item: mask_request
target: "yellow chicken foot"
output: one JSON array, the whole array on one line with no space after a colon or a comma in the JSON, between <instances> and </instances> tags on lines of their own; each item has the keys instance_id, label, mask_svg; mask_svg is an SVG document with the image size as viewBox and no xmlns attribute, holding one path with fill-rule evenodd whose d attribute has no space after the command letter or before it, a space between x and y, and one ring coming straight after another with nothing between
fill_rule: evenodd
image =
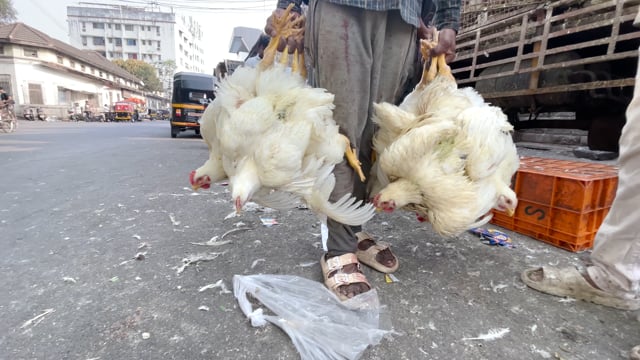
<instances>
[{"instance_id":1,"label":"yellow chicken foot","mask_svg":"<svg viewBox=\"0 0 640 360\"><path fill-rule=\"evenodd\" d=\"M430 51L438 44L432 41L422 40L420 42L420 51L423 58L424 63L423 68L423 73L420 82L418 86L421 88L425 86L434 80L437 74L437 64L435 60L431 58ZM430 63L428 67L427 66L430 60Z\"/></svg>"},{"instance_id":2,"label":"yellow chicken foot","mask_svg":"<svg viewBox=\"0 0 640 360\"><path fill-rule=\"evenodd\" d=\"M452 74L451 69L447 63L446 64L445 54L440 54L442 55L437 56L435 60L437 61L438 67L438 73L440 76L444 76L454 82L456 81L453 75Z\"/></svg>"},{"instance_id":3,"label":"yellow chicken foot","mask_svg":"<svg viewBox=\"0 0 640 360\"><path fill-rule=\"evenodd\" d=\"M294 4L292 2L285 10L281 17L273 17L272 23L276 33L271 39L264 51L263 59L260 63L260 69L264 70L272 65L274 61L278 46L283 33L288 26L290 26L291 21L290 20L292 15L290 13L293 8Z\"/></svg>"},{"instance_id":4,"label":"yellow chicken foot","mask_svg":"<svg viewBox=\"0 0 640 360\"><path fill-rule=\"evenodd\" d=\"M300 74L302 78L306 78L307 77L307 73L305 63L304 52L299 52L297 48L294 52L293 57L291 68L293 73L297 73L296 72Z\"/></svg>"},{"instance_id":5,"label":"yellow chicken foot","mask_svg":"<svg viewBox=\"0 0 640 360\"><path fill-rule=\"evenodd\" d=\"M345 156L348 162L358 175L361 181L361 182L365 182L366 178L362 170L360 161L358 160L358 156L355 148L351 147L349 139L345 135L341 135L346 143L347 144L345 152Z\"/></svg>"},{"instance_id":6,"label":"yellow chicken foot","mask_svg":"<svg viewBox=\"0 0 640 360\"><path fill-rule=\"evenodd\" d=\"M284 66L287 66L289 62L289 59L288 46L285 46L285 48L281 54L280 57L279 63Z\"/></svg>"}]
</instances>

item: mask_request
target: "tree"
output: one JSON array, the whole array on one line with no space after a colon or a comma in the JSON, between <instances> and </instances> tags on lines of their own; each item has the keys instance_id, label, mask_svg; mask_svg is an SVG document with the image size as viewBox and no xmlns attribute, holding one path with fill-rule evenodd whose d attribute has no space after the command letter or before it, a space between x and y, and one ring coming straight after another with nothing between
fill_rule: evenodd
<instances>
[{"instance_id":1,"label":"tree","mask_svg":"<svg viewBox=\"0 0 640 360\"><path fill-rule=\"evenodd\" d=\"M147 91L156 92L163 90L161 82L158 78L156 68L149 64L143 61L135 59L129 59L125 60L117 59L112 61L122 68L140 79L144 82L143 90Z\"/></svg>"},{"instance_id":2,"label":"tree","mask_svg":"<svg viewBox=\"0 0 640 360\"><path fill-rule=\"evenodd\" d=\"M164 90L166 94L171 94L172 86L172 82L174 73L177 67L174 60L167 60L157 64L156 67L158 71L160 81Z\"/></svg>"},{"instance_id":3,"label":"tree","mask_svg":"<svg viewBox=\"0 0 640 360\"><path fill-rule=\"evenodd\" d=\"M6 24L11 23L16 21L18 12L14 8L12 0L0 0L0 24Z\"/></svg>"}]
</instances>

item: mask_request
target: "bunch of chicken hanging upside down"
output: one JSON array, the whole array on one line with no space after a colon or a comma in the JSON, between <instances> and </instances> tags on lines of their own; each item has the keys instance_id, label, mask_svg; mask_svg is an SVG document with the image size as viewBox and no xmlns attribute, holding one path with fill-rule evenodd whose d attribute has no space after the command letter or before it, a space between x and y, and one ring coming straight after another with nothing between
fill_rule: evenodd
<instances>
[{"instance_id":1,"label":"bunch of chicken hanging upside down","mask_svg":"<svg viewBox=\"0 0 640 360\"><path fill-rule=\"evenodd\" d=\"M444 58L444 54L430 59L430 51L438 42L421 40L421 52L425 60L422 78L413 91L397 106L387 103L375 104L374 122L380 127L374 139L374 149L377 155L377 161L374 165L370 190L375 207L386 212L402 209L415 212L419 220L428 220L435 231L444 236L452 236L486 223L492 218L492 209L502 210L513 216L517 203L516 195L510 187L512 177L518 169L520 161L512 137L513 128L500 108L488 104L473 88L459 88Z\"/></svg>"},{"instance_id":2,"label":"bunch of chicken hanging upside down","mask_svg":"<svg viewBox=\"0 0 640 360\"><path fill-rule=\"evenodd\" d=\"M338 127L333 119L333 96L324 89L310 87L305 83L304 55L294 50L290 66L287 48L276 62L277 48L280 38L291 36L302 36L301 17L294 21L290 6L274 24L279 35L273 37L264 52L264 57L256 68L240 67L222 81L215 100L207 107L201 119L201 134L209 149L209 159L190 174L190 181L194 189L207 188L213 183L228 179L236 211L240 212L246 202L253 201L264 206L277 209L293 208L303 202L323 220L329 217L345 224L359 225L370 219L376 212L371 204L364 205L349 194L333 203L328 200L335 183L333 168L346 157L364 182L364 175L347 138L338 132Z\"/></svg>"}]
</instances>

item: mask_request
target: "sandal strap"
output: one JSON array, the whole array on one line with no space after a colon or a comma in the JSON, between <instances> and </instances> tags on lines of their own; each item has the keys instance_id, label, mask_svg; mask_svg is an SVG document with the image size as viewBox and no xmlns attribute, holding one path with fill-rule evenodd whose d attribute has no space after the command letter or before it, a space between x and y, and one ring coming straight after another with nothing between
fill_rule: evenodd
<instances>
[{"instance_id":1,"label":"sandal strap","mask_svg":"<svg viewBox=\"0 0 640 360\"><path fill-rule=\"evenodd\" d=\"M326 262L327 267L326 274L342 269L346 265L353 264L357 264L359 269L359 262L356 255L353 253L349 253L337 256L327 259Z\"/></svg>"},{"instance_id":2,"label":"sandal strap","mask_svg":"<svg viewBox=\"0 0 640 360\"><path fill-rule=\"evenodd\" d=\"M341 286L357 283L364 283L370 288L372 287L367 280L365 275L360 272L348 273L337 272L333 276L329 278L325 281L325 285L333 291L336 291L337 288Z\"/></svg>"}]
</instances>

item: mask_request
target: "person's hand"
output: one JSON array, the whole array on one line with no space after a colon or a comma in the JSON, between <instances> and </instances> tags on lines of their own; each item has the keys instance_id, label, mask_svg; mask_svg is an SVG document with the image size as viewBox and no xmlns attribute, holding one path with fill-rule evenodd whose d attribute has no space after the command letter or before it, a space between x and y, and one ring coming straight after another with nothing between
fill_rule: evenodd
<instances>
[{"instance_id":1,"label":"person's hand","mask_svg":"<svg viewBox=\"0 0 640 360\"><path fill-rule=\"evenodd\" d=\"M299 34L295 34L288 36L286 38L280 37L278 45L278 51L282 52L286 45L291 54L297 48L299 52L303 52L304 41L303 28L304 30L304 20L298 12L291 11L289 15L289 19L284 21L294 22L298 22L294 27L302 30ZM276 31L276 27L274 23L278 21L282 18L285 12L285 9L275 9L269 18L268 18L264 29L266 34L273 38L278 35Z\"/></svg>"},{"instance_id":2,"label":"person's hand","mask_svg":"<svg viewBox=\"0 0 640 360\"><path fill-rule=\"evenodd\" d=\"M438 43L436 47L432 51L432 55L435 56L442 54L445 54L445 57L447 64L455 59L456 43L456 33L453 29L445 28L438 31Z\"/></svg>"},{"instance_id":3,"label":"person's hand","mask_svg":"<svg viewBox=\"0 0 640 360\"><path fill-rule=\"evenodd\" d=\"M417 32L418 38L421 40L432 40L435 29L434 27L425 25L421 18L420 23Z\"/></svg>"}]
</instances>

